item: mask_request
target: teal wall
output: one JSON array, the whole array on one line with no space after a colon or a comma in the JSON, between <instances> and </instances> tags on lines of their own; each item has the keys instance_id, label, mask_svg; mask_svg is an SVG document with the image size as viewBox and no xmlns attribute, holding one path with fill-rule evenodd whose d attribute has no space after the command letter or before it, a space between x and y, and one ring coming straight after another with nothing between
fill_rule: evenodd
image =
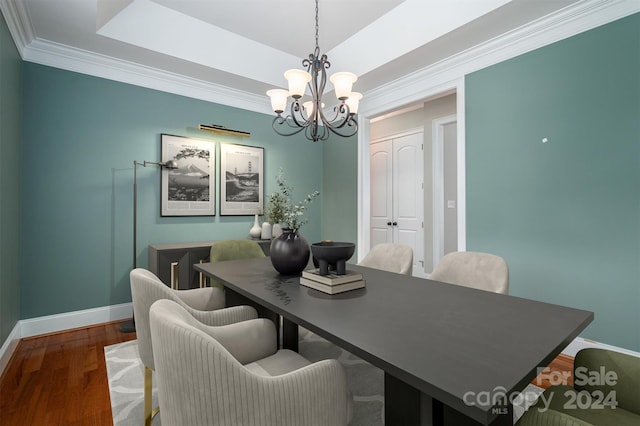
<instances>
[{"instance_id":1,"label":"teal wall","mask_svg":"<svg viewBox=\"0 0 640 426\"><path fill-rule=\"evenodd\" d=\"M492 252L505 257L510 267L511 294L592 311L596 318L582 336L633 350L640 350L640 13L468 75L466 83L467 249Z\"/></svg>"},{"instance_id":2,"label":"teal wall","mask_svg":"<svg viewBox=\"0 0 640 426\"><path fill-rule=\"evenodd\" d=\"M20 134L22 118L22 82L21 77L22 61L10 35L4 19L0 13L0 180L0 244L1 248L0 263L0 346L4 343L20 318L19 301L20 223L20 167L21 163Z\"/></svg>"},{"instance_id":3,"label":"teal wall","mask_svg":"<svg viewBox=\"0 0 640 426\"><path fill-rule=\"evenodd\" d=\"M281 137L272 132L270 116L25 62L24 67L24 93L25 115L22 172L22 261L20 270L21 319L130 302L128 273L132 266L132 202L133 160L160 160L160 134L164 133L265 147L265 194L276 191L275 177L281 165L297 199L317 189L322 192L322 145L310 143L302 137ZM160 217L160 170L156 167L138 168L138 267L147 266L148 244L246 237L254 220L248 216L180 217ZM320 240L322 203L319 198L308 209L310 222L301 229L310 242ZM251 138L219 137L196 129L199 123L213 123L250 132Z\"/></svg>"},{"instance_id":4,"label":"teal wall","mask_svg":"<svg viewBox=\"0 0 640 426\"><path fill-rule=\"evenodd\" d=\"M322 143L323 149L323 186L324 190L322 218L322 239L357 243L357 136L347 138L332 138ZM357 245L356 251L350 261L354 263L357 259Z\"/></svg>"},{"instance_id":5,"label":"teal wall","mask_svg":"<svg viewBox=\"0 0 640 426\"><path fill-rule=\"evenodd\" d=\"M272 133L269 116L20 61L4 21L0 20L0 158L15 158L0 167L0 225L2 253L0 260L0 341L4 341L18 318L29 318L131 301L127 276L131 265L133 160L159 160L161 132L265 147L266 195L276 189L274 178L282 165L299 198L317 189L323 194L309 209L310 222L302 231L310 242L322 239L357 241L357 138L313 144L300 137L283 138ZM612 344L640 351L640 107L639 16L635 15L469 75L466 80L467 204L468 249L494 252L505 257L511 266L511 294L595 311L596 319L583 335ZM138 265L147 266L147 244L244 237L252 223L251 217L160 218L159 213L159 169L138 168L139 199ZM196 130L198 123L216 123L252 132L251 138L218 137Z\"/></svg>"}]
</instances>

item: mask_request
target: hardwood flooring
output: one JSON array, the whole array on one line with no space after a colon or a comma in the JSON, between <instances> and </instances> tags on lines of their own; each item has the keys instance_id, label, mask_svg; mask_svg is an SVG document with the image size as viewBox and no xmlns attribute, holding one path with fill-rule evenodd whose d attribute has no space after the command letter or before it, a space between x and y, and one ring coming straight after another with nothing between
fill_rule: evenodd
<instances>
[{"instance_id":1,"label":"hardwood flooring","mask_svg":"<svg viewBox=\"0 0 640 426\"><path fill-rule=\"evenodd\" d=\"M6 426L39 425L63 425L67 426L80 425L113 425L104 354L104 347L137 338L135 333L122 333L119 329L119 321L95 326L25 339L20 341L10 362L0 380L0 425Z\"/></svg>"},{"instance_id":2,"label":"hardwood flooring","mask_svg":"<svg viewBox=\"0 0 640 426\"><path fill-rule=\"evenodd\" d=\"M36 425L40 426L113 425L103 347L135 339L135 333L120 333L118 321L95 326L24 339L20 342L10 362L0 380L0 426L21 426ZM560 374L573 371L573 358L561 354L554 360L545 376L553 378L553 372ZM549 386L549 381L540 377L531 382L536 385L545 388Z\"/></svg>"},{"instance_id":3,"label":"hardwood flooring","mask_svg":"<svg viewBox=\"0 0 640 426\"><path fill-rule=\"evenodd\" d=\"M531 383L541 388L545 389L554 384L565 384L569 386L573 386L573 364L574 358L560 353L548 367L548 369L539 374Z\"/></svg>"}]
</instances>

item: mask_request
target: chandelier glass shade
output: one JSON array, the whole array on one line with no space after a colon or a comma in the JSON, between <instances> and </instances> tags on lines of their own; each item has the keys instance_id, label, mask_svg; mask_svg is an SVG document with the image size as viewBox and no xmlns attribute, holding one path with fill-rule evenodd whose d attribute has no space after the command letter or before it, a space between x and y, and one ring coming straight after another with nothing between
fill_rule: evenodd
<instances>
[{"instance_id":1,"label":"chandelier glass shade","mask_svg":"<svg viewBox=\"0 0 640 426\"><path fill-rule=\"evenodd\" d=\"M289 69L283 74L288 83L288 90L280 89L268 90L267 94L270 98L273 111L277 114L272 123L275 132L283 136L291 136L304 131L306 138L314 142L327 139L331 133L344 137L354 136L359 128L355 117L362 94L352 91L353 84L358 79L355 74L348 72L337 72L330 76L329 80L333 85L339 103L333 107L332 113L325 115L322 99L327 80L327 70L331 66L325 53L321 55L318 42L318 0L316 0L315 18L316 22L315 33L315 50L301 63L307 70L297 69ZM311 100L302 100L308 88Z\"/></svg>"}]
</instances>

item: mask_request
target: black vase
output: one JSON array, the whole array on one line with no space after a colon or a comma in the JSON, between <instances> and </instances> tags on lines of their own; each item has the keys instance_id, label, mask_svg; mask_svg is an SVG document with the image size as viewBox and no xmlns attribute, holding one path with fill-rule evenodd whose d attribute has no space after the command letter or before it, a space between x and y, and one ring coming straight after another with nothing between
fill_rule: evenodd
<instances>
[{"instance_id":1,"label":"black vase","mask_svg":"<svg viewBox=\"0 0 640 426\"><path fill-rule=\"evenodd\" d=\"M308 263L310 255L310 249L307 240L298 232L294 232L290 229L285 228L280 236L272 240L270 247L270 259L275 269L282 275L299 275L306 267Z\"/></svg>"}]
</instances>

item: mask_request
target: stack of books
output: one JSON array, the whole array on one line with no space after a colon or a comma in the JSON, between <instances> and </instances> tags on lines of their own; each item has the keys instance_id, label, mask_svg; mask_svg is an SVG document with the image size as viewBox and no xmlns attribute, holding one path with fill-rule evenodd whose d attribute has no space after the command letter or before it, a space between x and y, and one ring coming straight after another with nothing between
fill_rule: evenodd
<instances>
[{"instance_id":1,"label":"stack of books","mask_svg":"<svg viewBox=\"0 0 640 426\"><path fill-rule=\"evenodd\" d=\"M345 275L339 275L330 273L326 275L320 275L318 269L311 269L309 270L304 270L300 279L300 284L323 292L329 294L336 294L365 287L365 282L363 278L363 274L358 272L347 270Z\"/></svg>"}]
</instances>

